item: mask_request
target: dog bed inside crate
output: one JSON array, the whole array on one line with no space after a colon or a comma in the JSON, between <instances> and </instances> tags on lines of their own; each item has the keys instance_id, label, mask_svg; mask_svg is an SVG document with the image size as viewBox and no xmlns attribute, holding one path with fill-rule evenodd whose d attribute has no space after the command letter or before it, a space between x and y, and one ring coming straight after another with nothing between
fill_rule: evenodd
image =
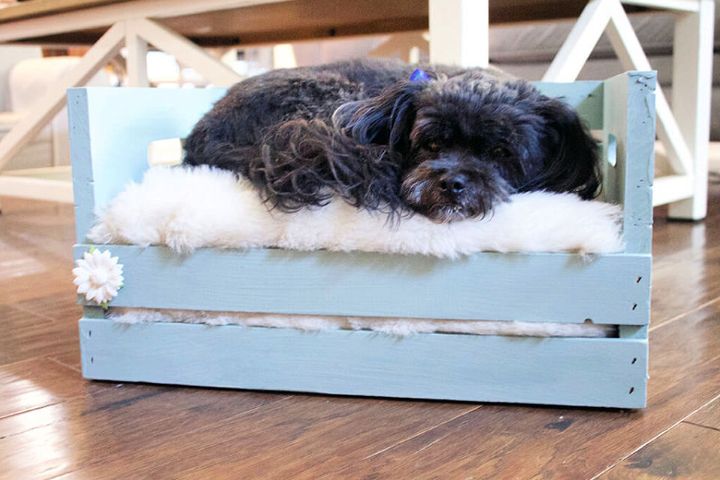
<instances>
[{"instance_id":1,"label":"dog bed inside crate","mask_svg":"<svg viewBox=\"0 0 720 480\"><path fill-rule=\"evenodd\" d=\"M114 199L131 181L140 182L147 167L147 148L150 141L186 135L198 118L223 94L223 90L80 89L69 91L78 239L74 252L79 259L97 242L123 265L124 286L104 310L81 298L86 312L80 322L84 374L87 378L229 387L402 397L628 407L644 406L647 365L647 325L649 317L652 151L654 142L653 73L632 72L603 82L537 85L548 95L558 96L576 107L592 129L602 130L604 169L604 201L622 206L622 245L615 230L614 245L603 249L560 247L553 253L503 253L472 250L398 251L387 253L328 251L328 245L304 245L325 250L301 251L263 247L282 243L263 242L244 245L196 242L136 241L109 229L91 231L97 212L111 212ZM432 329L400 338L346 325L307 333L291 322L266 325L226 319L270 315L283 319L409 319L423 323L438 318L464 327L475 322L496 323L507 328L499 334L457 335L478 332ZM609 338L542 338L509 334L511 324L532 324L540 331L554 325L597 326L612 333ZM130 312L162 320L146 322L116 321ZM481 250L514 251L485 245ZM220 247L255 247L238 250Z\"/></svg>"},{"instance_id":2,"label":"dog bed inside crate","mask_svg":"<svg viewBox=\"0 0 720 480\"><path fill-rule=\"evenodd\" d=\"M318 250L371 252L430 255L442 258L452 258L484 251L507 252L575 252L583 254L615 253L622 249L620 229L621 210L618 206L598 201L583 201L577 195L542 192L531 192L513 195L508 202L499 204L487 216L445 224L437 224L420 215L391 218L382 213L359 210L336 198L324 207L307 208L290 214L269 209L248 181L237 179L232 172L204 167L188 168L155 167L148 170L141 182L130 184L102 210L88 237L93 242L105 244L165 245L180 253L189 253L198 248L243 248L272 247L308 251Z\"/></svg>"},{"instance_id":3,"label":"dog bed inside crate","mask_svg":"<svg viewBox=\"0 0 720 480\"><path fill-rule=\"evenodd\" d=\"M450 224L437 224L420 215L390 219L386 214L359 210L338 199L321 208L313 208L290 214L269 210L249 182L238 180L233 173L204 167L192 168L155 167L148 170L141 183L132 183L105 207L87 237L97 244L165 245L183 255L199 248L244 248L271 247L308 251L318 250L353 251L430 255L442 258L454 258L483 251L510 252L577 252L587 255L616 252L622 249L619 207L598 201L584 201L575 195L534 192L514 195L509 202L498 205L491 215ZM288 315L221 312L167 312L143 309L124 309L109 315L113 320L124 323L155 322L175 322L292 328L308 331L339 329L369 330L395 335L437 332L494 335L591 337L617 336L617 329L612 325L578 324L551 322L501 322L484 320L464 321L428 319ZM88 301L93 299L93 290L85 289Z\"/></svg>"}]
</instances>

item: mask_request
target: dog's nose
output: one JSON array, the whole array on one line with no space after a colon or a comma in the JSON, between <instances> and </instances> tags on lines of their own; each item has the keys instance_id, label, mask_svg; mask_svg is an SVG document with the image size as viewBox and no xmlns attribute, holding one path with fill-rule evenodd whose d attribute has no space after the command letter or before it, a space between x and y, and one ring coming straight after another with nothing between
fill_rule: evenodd
<instances>
[{"instance_id":1,"label":"dog's nose","mask_svg":"<svg viewBox=\"0 0 720 480\"><path fill-rule=\"evenodd\" d=\"M461 194L465 190L466 184L466 179L464 175L457 174L455 175L447 175L441 179L440 184L441 189L445 192L450 194L457 195Z\"/></svg>"}]
</instances>

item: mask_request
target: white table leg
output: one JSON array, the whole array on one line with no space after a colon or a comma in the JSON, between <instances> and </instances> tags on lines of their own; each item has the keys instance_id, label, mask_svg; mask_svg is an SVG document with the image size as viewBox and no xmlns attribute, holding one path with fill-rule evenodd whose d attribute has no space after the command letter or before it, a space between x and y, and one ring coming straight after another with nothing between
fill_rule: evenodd
<instances>
[{"instance_id":1,"label":"white table leg","mask_svg":"<svg viewBox=\"0 0 720 480\"><path fill-rule=\"evenodd\" d=\"M146 56L148 43L173 55L182 63L192 67L216 85L228 85L238 81L242 78L230 68L210 55L201 48L183 37L147 19L131 19L117 22L91 47L75 68L66 75L62 81L53 86L0 142L0 169L32 139L66 104L66 92L68 88L84 85L92 76L117 54L123 45L128 46L128 74L130 86L148 86ZM60 181L46 181L30 178L3 176L0 180L0 189L6 195L51 200L72 201L71 183Z\"/></svg>"},{"instance_id":2,"label":"white table leg","mask_svg":"<svg viewBox=\"0 0 720 480\"><path fill-rule=\"evenodd\" d=\"M124 26L120 24L110 28L85 55L77 66L47 92L0 141L0 169L32 139L65 105L67 89L84 84L115 55L117 54L123 43L124 37Z\"/></svg>"},{"instance_id":3,"label":"white table leg","mask_svg":"<svg viewBox=\"0 0 720 480\"><path fill-rule=\"evenodd\" d=\"M668 160L675 174L656 180L654 205L670 203L669 217L696 220L705 218L707 206L707 161L709 137L712 78L714 4L712 0L621 0L627 3L677 11L673 63L673 106L672 111L659 86L657 99L658 134L668 151ZM587 59L602 31L606 30L614 49L626 69L651 70L650 65L619 0L591 0L544 77L545 81L573 81Z\"/></svg>"},{"instance_id":4,"label":"white table leg","mask_svg":"<svg viewBox=\"0 0 720 480\"><path fill-rule=\"evenodd\" d=\"M134 23L130 21L126 23L126 31L125 42L127 50L127 64L128 86L135 87L147 87L149 84L147 74L147 58L148 44L138 33L134 27Z\"/></svg>"},{"instance_id":5,"label":"white table leg","mask_svg":"<svg viewBox=\"0 0 720 480\"><path fill-rule=\"evenodd\" d=\"M489 0L429 0L430 62L454 65L466 67L487 67L489 60Z\"/></svg>"},{"instance_id":6,"label":"white table leg","mask_svg":"<svg viewBox=\"0 0 720 480\"><path fill-rule=\"evenodd\" d=\"M229 67L210 55L200 47L186 38L151 20L145 19L137 19L128 21L135 33L145 41L166 52L176 57L179 62L194 69L212 83L219 86L231 85L239 81L243 78Z\"/></svg>"},{"instance_id":7,"label":"white table leg","mask_svg":"<svg viewBox=\"0 0 720 480\"><path fill-rule=\"evenodd\" d=\"M591 0L586 6L543 77L543 82L571 82L576 79L608 24L612 12L611 7L615 0Z\"/></svg>"},{"instance_id":8,"label":"white table leg","mask_svg":"<svg viewBox=\"0 0 720 480\"><path fill-rule=\"evenodd\" d=\"M693 159L691 172L694 192L691 198L670 204L669 213L670 218L693 220L703 219L707 213L708 157L712 79L714 14L714 2L710 0L698 0L699 8L697 12L685 13L680 14L675 25L673 65L673 111Z\"/></svg>"}]
</instances>

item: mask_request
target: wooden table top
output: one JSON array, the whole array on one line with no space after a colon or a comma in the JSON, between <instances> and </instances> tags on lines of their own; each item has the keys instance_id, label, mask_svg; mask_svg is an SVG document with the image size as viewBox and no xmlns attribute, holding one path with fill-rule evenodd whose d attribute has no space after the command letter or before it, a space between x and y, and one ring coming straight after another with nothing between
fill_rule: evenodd
<instances>
[{"instance_id":1,"label":"wooden table top","mask_svg":"<svg viewBox=\"0 0 720 480\"><path fill-rule=\"evenodd\" d=\"M35 17L55 14L68 11L77 10L119 2L124 0L31 0L11 4L7 7L0 9L0 23Z\"/></svg>"},{"instance_id":2,"label":"wooden table top","mask_svg":"<svg viewBox=\"0 0 720 480\"><path fill-rule=\"evenodd\" d=\"M158 19L163 24L203 46L217 46L275 42L341 36L395 32L426 29L428 25L428 0L350 0L341 2L336 0L290 0L271 3L260 0L243 7ZM4 26L43 17L59 16L80 12L91 14L101 9L107 11L110 7L143 3L136 0L30 0L0 10L0 32ZM586 0L507 0L490 2L490 23L501 23L577 17L586 4ZM48 35L38 34L12 40L34 44L93 44L110 25L98 25L88 29L75 29L69 21L65 31Z\"/></svg>"}]
</instances>

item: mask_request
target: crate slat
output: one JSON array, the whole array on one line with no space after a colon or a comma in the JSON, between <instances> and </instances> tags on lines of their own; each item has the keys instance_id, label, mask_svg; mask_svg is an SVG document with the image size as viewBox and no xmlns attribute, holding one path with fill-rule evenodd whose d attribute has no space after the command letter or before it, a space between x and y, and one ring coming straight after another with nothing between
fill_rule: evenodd
<instances>
[{"instance_id":1,"label":"crate slat","mask_svg":"<svg viewBox=\"0 0 720 480\"><path fill-rule=\"evenodd\" d=\"M102 246L110 251L124 267L125 284L110 306L306 314L483 320L506 320L581 323L588 319L599 324L643 325L649 321L648 287L650 272L650 255L604 255L585 259L575 254L510 254L482 253L455 260L448 260L416 255L403 256L360 252L301 252L276 249L226 250L201 249L184 258L166 247ZM75 256L80 257L91 246L77 246Z\"/></svg>"},{"instance_id":2,"label":"crate slat","mask_svg":"<svg viewBox=\"0 0 720 480\"><path fill-rule=\"evenodd\" d=\"M82 319L80 323L83 374L91 379L251 389L408 398L638 408L645 406L647 343L633 339L600 339L534 338L441 334L419 334L400 338L363 331L331 331L307 333L292 329L246 328L235 326L210 327L196 324L164 323L125 325L102 319Z\"/></svg>"}]
</instances>

